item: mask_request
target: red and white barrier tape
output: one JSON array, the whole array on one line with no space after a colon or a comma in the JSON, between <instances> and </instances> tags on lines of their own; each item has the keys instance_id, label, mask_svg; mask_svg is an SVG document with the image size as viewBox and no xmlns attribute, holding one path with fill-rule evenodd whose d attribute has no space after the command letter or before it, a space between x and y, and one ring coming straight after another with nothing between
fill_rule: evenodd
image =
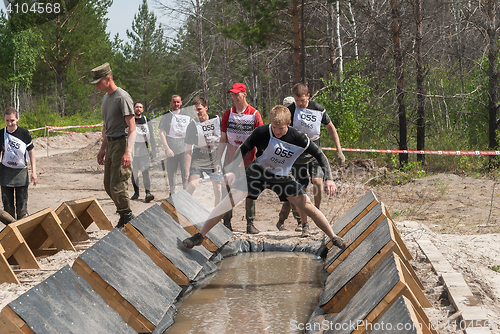
<instances>
[{"instance_id":1,"label":"red and white barrier tape","mask_svg":"<svg viewBox=\"0 0 500 334\"><path fill-rule=\"evenodd\" d=\"M70 134L78 134L93 135L97 135L101 136L103 134L100 132L77 132L63 131L53 130L49 130L49 132L59 133Z\"/></svg>"},{"instance_id":2,"label":"red and white barrier tape","mask_svg":"<svg viewBox=\"0 0 500 334\"><path fill-rule=\"evenodd\" d=\"M386 153L397 154L401 153L412 154L443 155L485 155L489 156L494 155L500 155L500 151L452 151L430 150L404 150L370 149L360 149L342 148L343 151L359 152L372 153ZM104 124L97 124L93 125L67 126L62 127L58 127L48 126L40 128L28 130L33 131L40 130L48 128L48 132L53 132L71 134L84 134L101 135L101 132L88 132L84 133L78 132L60 131L56 131L58 130L74 128L83 128L96 127L100 127ZM326 147L322 147L323 150L327 150L336 151L336 148Z\"/></svg>"},{"instance_id":3,"label":"red and white barrier tape","mask_svg":"<svg viewBox=\"0 0 500 334\"><path fill-rule=\"evenodd\" d=\"M500 155L500 151L452 151L430 150L393 150L371 149L357 149L343 148L342 151L362 152L373 153L392 153L394 154L399 153L416 154L439 155L496 155ZM336 151L336 148L327 147L323 147L322 150L329 150Z\"/></svg>"},{"instance_id":4,"label":"red and white barrier tape","mask_svg":"<svg viewBox=\"0 0 500 334\"><path fill-rule=\"evenodd\" d=\"M50 133L51 132L57 132L52 130L58 130L74 128L82 128L97 127L101 127L103 126L102 122L101 124L90 125L86 125L68 126L58 127L50 126L46 126L38 128L33 129L29 129L29 131L34 131L48 129Z\"/></svg>"},{"instance_id":5,"label":"red and white barrier tape","mask_svg":"<svg viewBox=\"0 0 500 334\"><path fill-rule=\"evenodd\" d=\"M100 124L90 125L86 125L70 126L56 127L52 126L48 126L49 129L60 130L65 129L76 128L80 128L97 127L102 127L103 124L102 123Z\"/></svg>"}]
</instances>

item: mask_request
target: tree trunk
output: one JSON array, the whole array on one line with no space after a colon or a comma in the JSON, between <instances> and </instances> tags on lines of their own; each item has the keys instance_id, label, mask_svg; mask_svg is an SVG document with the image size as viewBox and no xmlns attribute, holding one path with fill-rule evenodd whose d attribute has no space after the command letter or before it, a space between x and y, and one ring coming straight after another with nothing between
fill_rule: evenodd
<instances>
[{"instance_id":1,"label":"tree trunk","mask_svg":"<svg viewBox=\"0 0 500 334\"><path fill-rule=\"evenodd\" d=\"M336 29L337 41L339 52L339 74L342 79L343 65L343 51L340 33L340 9L339 0L337 0L336 5ZM341 79L340 82L342 81Z\"/></svg>"},{"instance_id":2,"label":"tree trunk","mask_svg":"<svg viewBox=\"0 0 500 334\"><path fill-rule=\"evenodd\" d=\"M304 0L302 0L301 5L301 22L300 26L301 30L300 29L301 53L301 82L305 84L307 84L305 72L306 52L305 43L306 45L305 38L305 28L304 7Z\"/></svg>"},{"instance_id":3,"label":"tree trunk","mask_svg":"<svg viewBox=\"0 0 500 334\"><path fill-rule=\"evenodd\" d=\"M337 62L336 51L335 43L334 22L335 22L334 15L334 7L332 3L330 3L329 8L329 19L327 22L327 31L329 47L329 62L331 66L330 72L333 72L335 68L336 60Z\"/></svg>"},{"instance_id":4,"label":"tree trunk","mask_svg":"<svg viewBox=\"0 0 500 334\"><path fill-rule=\"evenodd\" d=\"M498 128L498 81L497 58L497 42L496 29L495 0L488 0L486 4L486 12L488 20L487 34L489 39L488 56L488 74L489 84L488 88L489 94L488 106L489 118L489 148L495 151L498 147L497 134L496 132ZM490 156L490 167L492 167L495 156Z\"/></svg>"},{"instance_id":5,"label":"tree trunk","mask_svg":"<svg viewBox=\"0 0 500 334\"><path fill-rule=\"evenodd\" d=\"M206 67L205 49L203 27L203 20L201 12L202 8L200 2L200 0L196 0L196 25L198 41L199 65L199 70L203 94L203 96L207 101L209 96L208 91L208 79Z\"/></svg>"},{"instance_id":6,"label":"tree trunk","mask_svg":"<svg viewBox=\"0 0 500 334\"><path fill-rule=\"evenodd\" d=\"M405 105L404 78L403 58L400 39L400 30L401 26L397 6L397 0L391 0L391 10L393 21L392 28L395 65L396 85L396 93L398 109L399 127L399 150L407 150L407 125ZM408 153L399 153L400 165L402 166L408 163Z\"/></svg>"},{"instance_id":7,"label":"tree trunk","mask_svg":"<svg viewBox=\"0 0 500 334\"><path fill-rule=\"evenodd\" d=\"M415 54L417 87L417 150L425 150L425 102L424 71L422 61L422 41L423 37L422 24L422 0L417 0L414 9L416 25L415 50ZM417 161L421 162L423 167L425 164L425 154L417 154Z\"/></svg>"},{"instance_id":8,"label":"tree trunk","mask_svg":"<svg viewBox=\"0 0 500 334\"><path fill-rule=\"evenodd\" d=\"M298 4L298 0L293 0L292 14L293 22L293 38L294 46L293 44L294 56L294 61L293 59L294 67L295 83L301 82L300 81L300 28L299 19Z\"/></svg>"}]
</instances>

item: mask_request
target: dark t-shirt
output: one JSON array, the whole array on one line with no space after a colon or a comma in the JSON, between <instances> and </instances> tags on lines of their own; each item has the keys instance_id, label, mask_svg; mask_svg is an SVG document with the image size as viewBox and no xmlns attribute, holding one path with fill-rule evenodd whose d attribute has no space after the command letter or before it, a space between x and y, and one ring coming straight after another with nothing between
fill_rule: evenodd
<instances>
[{"instance_id":1,"label":"dark t-shirt","mask_svg":"<svg viewBox=\"0 0 500 334\"><path fill-rule=\"evenodd\" d=\"M151 150L153 156L156 151L156 143L151 122L148 118L143 115L139 118L134 117L136 126L136 139L134 145L134 157L139 157L149 156Z\"/></svg>"},{"instance_id":2,"label":"dark t-shirt","mask_svg":"<svg viewBox=\"0 0 500 334\"><path fill-rule=\"evenodd\" d=\"M0 185L7 187L16 187L25 186L29 184L28 168L11 168L0 163L0 169L1 167L0 176ZM7 133L14 137L19 139L27 145L26 149L25 160L26 164L28 160L28 151L32 150L34 147L31 136L28 130L21 127L19 127L12 133ZM6 128L0 129L0 144L2 159L2 161L4 156L5 150L5 143L4 139Z\"/></svg>"},{"instance_id":3,"label":"dark t-shirt","mask_svg":"<svg viewBox=\"0 0 500 334\"><path fill-rule=\"evenodd\" d=\"M286 134L278 139L280 140L303 148L307 147L303 153L309 154L317 160L324 172L324 180L332 180L332 177L328 161L324 154L322 152L314 143L309 140L305 134L290 126L289 126ZM270 125L264 125L255 129L252 133L239 148L236 156L240 157L257 146L256 158L260 157L267 147L270 141L271 137L269 129ZM284 178L288 179L294 178L290 173ZM281 181L284 179L283 177L276 177ZM237 164L239 159L235 159L234 164ZM231 166L230 170L237 166Z\"/></svg>"},{"instance_id":4,"label":"dark t-shirt","mask_svg":"<svg viewBox=\"0 0 500 334\"><path fill-rule=\"evenodd\" d=\"M309 101L308 106L304 109L307 109L315 111L322 112L321 124L325 125L330 124L331 120L324 107L320 104L315 101ZM311 161L314 158L309 154L305 153L297 159L296 164L305 164ZM291 113L291 127L298 128L297 126L294 126L294 123L296 107L295 103L293 103L287 107ZM321 149L321 143L320 138L312 141ZM309 133L304 132L310 137Z\"/></svg>"},{"instance_id":5,"label":"dark t-shirt","mask_svg":"<svg viewBox=\"0 0 500 334\"><path fill-rule=\"evenodd\" d=\"M172 121L175 116L177 121L178 120L180 125L185 124L186 130L190 120L184 116L190 116L181 109L181 111L178 115L182 117L178 117L170 111L169 111L161 117L159 128L164 131L167 143L171 150L177 155L185 152L185 131L183 135L180 131L174 135L174 132L172 128Z\"/></svg>"}]
</instances>

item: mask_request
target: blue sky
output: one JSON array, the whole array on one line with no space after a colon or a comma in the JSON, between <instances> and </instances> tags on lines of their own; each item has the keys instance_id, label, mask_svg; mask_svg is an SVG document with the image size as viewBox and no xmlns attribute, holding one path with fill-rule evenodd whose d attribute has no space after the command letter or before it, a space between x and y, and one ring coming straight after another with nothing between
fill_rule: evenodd
<instances>
[{"instance_id":1,"label":"blue sky","mask_svg":"<svg viewBox=\"0 0 500 334\"><path fill-rule=\"evenodd\" d=\"M142 4L143 0L114 0L113 3L108 12L107 18L109 19L108 23L108 27L107 31L111 33L109 34L112 40L117 32L122 40L127 40L126 31L127 29L131 30L131 26L134 16L138 11L140 5ZM148 0L149 11L154 10L153 4ZM156 12L156 16L159 17L160 16Z\"/></svg>"}]
</instances>

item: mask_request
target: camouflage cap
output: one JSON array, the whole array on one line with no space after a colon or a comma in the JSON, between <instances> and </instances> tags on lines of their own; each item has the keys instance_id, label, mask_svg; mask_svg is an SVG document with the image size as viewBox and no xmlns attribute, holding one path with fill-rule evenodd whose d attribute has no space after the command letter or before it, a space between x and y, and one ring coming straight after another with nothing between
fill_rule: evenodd
<instances>
[{"instance_id":1,"label":"camouflage cap","mask_svg":"<svg viewBox=\"0 0 500 334\"><path fill-rule=\"evenodd\" d=\"M91 70L93 75L93 80L89 83L93 85L98 83L100 80L106 76L111 73L111 69L109 63L105 63Z\"/></svg>"}]
</instances>

